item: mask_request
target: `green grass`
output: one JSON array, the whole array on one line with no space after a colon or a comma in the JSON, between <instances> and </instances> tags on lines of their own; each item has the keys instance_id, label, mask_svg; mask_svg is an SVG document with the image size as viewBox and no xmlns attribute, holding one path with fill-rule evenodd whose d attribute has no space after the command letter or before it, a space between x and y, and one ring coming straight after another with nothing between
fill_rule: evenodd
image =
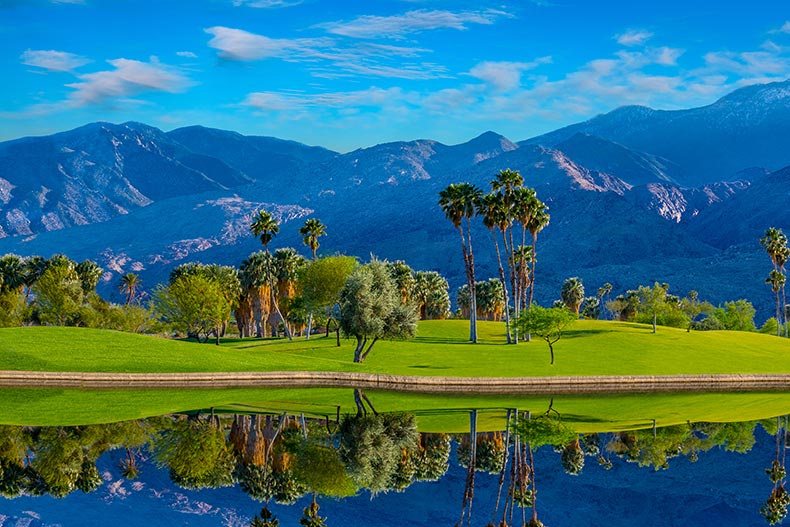
<instances>
[{"instance_id":1,"label":"green grass","mask_svg":"<svg viewBox=\"0 0 790 527\"><path fill-rule=\"evenodd\" d=\"M547 345L539 340L514 346L505 346L502 324L480 323L480 344L467 344L468 323L461 321L422 321L417 339L404 342L378 342L365 364L352 363L353 341L344 339L340 348L335 347L334 338L298 339L291 343L281 339L225 339L220 346L105 331L71 328L37 327L0 329L0 369L56 371L165 372L297 370L352 371L406 375L473 376L586 375L632 375L702 373L790 373L790 341L771 336L737 332L691 332L662 327L654 336L649 326L616 322L578 321L556 346L556 364L550 367ZM0 391L1 422L11 424L68 424L105 422L210 407L232 410L275 411L282 408L311 415L334 415L339 404L343 413L355 411L351 390L329 389L274 390L270 389L85 391L75 390L14 389ZM553 407L581 431L651 426L654 418L660 425L699 420L721 421L752 420L790 412L790 394L762 394L664 394L594 397L555 397ZM368 394L378 411L415 411L423 430L461 431L468 427L468 409L483 409L481 428L500 428L506 407L543 413L549 406L548 397L435 396L378 392Z\"/></svg>"}]
</instances>

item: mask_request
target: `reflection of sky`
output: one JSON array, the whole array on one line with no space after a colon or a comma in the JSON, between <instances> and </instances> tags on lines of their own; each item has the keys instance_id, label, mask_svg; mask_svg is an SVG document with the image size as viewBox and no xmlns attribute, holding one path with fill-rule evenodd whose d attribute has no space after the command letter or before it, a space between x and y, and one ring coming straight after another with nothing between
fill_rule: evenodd
<instances>
[{"instance_id":1,"label":"reflection of sky","mask_svg":"<svg viewBox=\"0 0 790 527\"><path fill-rule=\"evenodd\" d=\"M670 460L670 470L660 471L639 467L612 456L613 470L605 471L589 456L581 476L569 476L562 471L558 454L547 447L539 449L536 459L539 517L547 526L556 527L589 525L591 521L613 527L688 525L693 526L737 526L766 525L759 515L759 508L770 493L771 485L763 470L769 466L774 454L774 439L758 427L756 431L757 443L749 454L732 454L719 449L700 454L695 464L682 457ZM103 525L134 526L246 526L262 505L244 494L238 487L190 491L174 487L165 471L143 463L140 479L134 482L119 479L117 466L121 450L102 456L97 466L108 482L88 496L77 491L65 499L23 497L12 500L0 498L0 527L79 526ZM371 500L367 493L341 501L319 497L320 512L329 526L350 527L453 525L459 520L465 470L458 466L453 451L450 470L440 483L415 483L404 492L381 495ZM483 525L491 520L498 477L477 473L473 525ZM271 507L283 527L295 526L309 497L290 507L275 505Z\"/></svg>"}]
</instances>

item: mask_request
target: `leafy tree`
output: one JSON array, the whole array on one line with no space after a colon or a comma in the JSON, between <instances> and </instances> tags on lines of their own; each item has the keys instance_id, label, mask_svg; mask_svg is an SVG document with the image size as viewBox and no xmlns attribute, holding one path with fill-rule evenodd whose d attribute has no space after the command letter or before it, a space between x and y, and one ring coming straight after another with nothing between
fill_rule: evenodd
<instances>
[{"instance_id":1,"label":"leafy tree","mask_svg":"<svg viewBox=\"0 0 790 527\"><path fill-rule=\"evenodd\" d=\"M313 260L317 260L317 250L320 246L318 239L320 237L326 235L326 227L318 218L311 218L306 220L304 226L300 228L299 232L303 237L304 244L308 246L312 252L313 256Z\"/></svg>"},{"instance_id":2,"label":"leafy tree","mask_svg":"<svg viewBox=\"0 0 790 527\"><path fill-rule=\"evenodd\" d=\"M668 284L660 284L656 282L653 287L644 286L640 286L637 291L640 303L640 309L649 314L652 318L652 331L656 334L657 319L658 315L665 312L667 308L667 296Z\"/></svg>"},{"instance_id":3,"label":"leafy tree","mask_svg":"<svg viewBox=\"0 0 790 527\"><path fill-rule=\"evenodd\" d=\"M339 311L339 303L340 293L346 281L358 264L356 258L348 256L330 256L311 261L300 271L299 280L302 292L302 297L307 310L313 313L323 311L327 318L326 334L328 337L330 323ZM339 323L337 323L337 345L340 346Z\"/></svg>"},{"instance_id":4,"label":"leafy tree","mask_svg":"<svg viewBox=\"0 0 790 527\"><path fill-rule=\"evenodd\" d=\"M567 308L570 311L578 315L580 310L580 306L584 300L584 294L585 292L583 284L580 278L576 277L572 277L565 280L562 287L560 296L563 303Z\"/></svg>"},{"instance_id":5,"label":"leafy tree","mask_svg":"<svg viewBox=\"0 0 790 527\"><path fill-rule=\"evenodd\" d=\"M154 457L158 465L169 467L171 479L177 484L186 488L213 488L232 485L235 460L231 451L228 447L224 433L214 422L194 418L178 420L171 428L164 430L155 443Z\"/></svg>"},{"instance_id":6,"label":"leafy tree","mask_svg":"<svg viewBox=\"0 0 790 527\"><path fill-rule=\"evenodd\" d=\"M470 341L477 344L477 333L475 295L475 274L474 255L472 245L471 222L476 213L478 204L482 196L482 191L470 183L450 184L439 193L439 205L447 217L458 231L462 242L462 248L467 284L471 292L470 296L472 304L470 311ZM463 227L464 219L466 219L466 236Z\"/></svg>"},{"instance_id":7,"label":"leafy tree","mask_svg":"<svg viewBox=\"0 0 790 527\"><path fill-rule=\"evenodd\" d=\"M340 293L340 325L345 333L355 337L357 341L354 356L354 362L362 362L367 357L376 341L381 338L412 338L416 332L417 313L413 306L402 304L394 280L383 262L373 260L367 265L357 268L349 277Z\"/></svg>"},{"instance_id":8,"label":"leafy tree","mask_svg":"<svg viewBox=\"0 0 790 527\"><path fill-rule=\"evenodd\" d=\"M714 309L711 316L721 323L724 329L728 330L743 331L755 331L756 327L754 321L756 310L750 302L744 299L738 299L740 300L725 302L725 304Z\"/></svg>"},{"instance_id":9,"label":"leafy tree","mask_svg":"<svg viewBox=\"0 0 790 527\"><path fill-rule=\"evenodd\" d=\"M338 450L332 447L308 441L298 448L294 470L295 477L309 489L322 495L334 497L345 497L354 495L357 489L340 458Z\"/></svg>"},{"instance_id":10,"label":"leafy tree","mask_svg":"<svg viewBox=\"0 0 790 527\"><path fill-rule=\"evenodd\" d=\"M534 304L521 314L517 322L520 329L525 333L529 333L537 336L545 340L549 347L551 358L550 364L554 364L554 346L561 338L562 332L576 320L578 316L564 308L544 308L536 304Z\"/></svg>"},{"instance_id":11,"label":"leafy tree","mask_svg":"<svg viewBox=\"0 0 790 527\"><path fill-rule=\"evenodd\" d=\"M36 298L36 304L41 321L61 326L67 324L70 318L75 316L78 312L83 300L82 284L76 272L74 263L61 255L57 255L47 262L46 269L34 283L33 288Z\"/></svg>"},{"instance_id":12,"label":"leafy tree","mask_svg":"<svg viewBox=\"0 0 790 527\"><path fill-rule=\"evenodd\" d=\"M231 305L218 283L200 274L188 274L177 278L167 286L159 286L154 293L154 302L156 313L167 323L172 324L175 329L184 333L189 337L193 337L202 342L206 341L213 332L216 336L216 343L219 344L219 337L223 323L230 317Z\"/></svg>"},{"instance_id":13,"label":"leafy tree","mask_svg":"<svg viewBox=\"0 0 790 527\"><path fill-rule=\"evenodd\" d=\"M688 294L681 302L680 306L683 312L688 318L689 322L687 327L687 331L690 332L696 321L697 317L703 314L708 314L712 312L713 306L708 302L699 300L697 291L692 290Z\"/></svg>"}]
</instances>

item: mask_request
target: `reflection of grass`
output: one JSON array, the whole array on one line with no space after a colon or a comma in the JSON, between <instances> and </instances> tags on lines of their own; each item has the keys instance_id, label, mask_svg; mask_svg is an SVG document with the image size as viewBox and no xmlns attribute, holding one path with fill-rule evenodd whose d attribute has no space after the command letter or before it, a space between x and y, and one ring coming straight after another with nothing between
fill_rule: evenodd
<instances>
[{"instance_id":1,"label":"reflection of grass","mask_svg":"<svg viewBox=\"0 0 790 527\"><path fill-rule=\"evenodd\" d=\"M480 324L481 344L473 345L465 342L469 324L463 321L430 321L421 323L418 338L408 342L380 341L364 364L352 363L353 342L345 339L337 349L334 338L295 339L293 344L281 339L228 339L218 346L105 331L70 328L35 327L0 329L0 369L70 371L146 372L306 370L366 372L411 375L476 376L583 375L634 375L700 373L790 373L790 341L777 337L741 332L691 332L662 327L654 336L647 325L579 320L556 346L557 363L550 367L547 346L541 339L511 347L504 344L503 324L484 322ZM234 390L103 391L89 392L74 390L0 390L1 422L24 424L102 422L189 409L241 405L269 409L283 407L316 415L333 414L338 404L346 411L353 411L353 399L348 390ZM753 419L790 412L790 395L752 394L707 395L701 394L668 395L656 394L647 396L589 397L557 397L554 408L584 429L603 423L624 427L651 424L654 417L661 424L700 420L726 420ZM370 395L378 411L492 408L504 416L504 407L544 412L549 403L546 397L423 396L412 394L377 393ZM464 428L465 417L457 412L450 415L419 414L420 425L431 430ZM489 426L502 416L486 421Z\"/></svg>"}]
</instances>

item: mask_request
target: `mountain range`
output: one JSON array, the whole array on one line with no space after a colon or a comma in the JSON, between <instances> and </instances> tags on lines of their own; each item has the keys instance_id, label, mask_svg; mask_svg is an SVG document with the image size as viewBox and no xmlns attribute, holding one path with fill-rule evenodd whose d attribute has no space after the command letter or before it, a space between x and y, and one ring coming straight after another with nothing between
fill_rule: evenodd
<instances>
[{"instance_id":1,"label":"mountain range","mask_svg":"<svg viewBox=\"0 0 790 527\"><path fill-rule=\"evenodd\" d=\"M503 168L518 169L550 209L551 223L539 237L536 299L545 304L557 298L563 279L579 275L592 295L603 282L612 282L615 294L654 281L670 283L672 293L683 295L692 288L714 303L746 297L757 306L763 320L773 312L773 295L764 281L772 264L761 252L759 237L770 226L790 229L790 148L790 85L790 81L744 87L703 108L668 111L630 106L518 143L490 131L460 145L447 145L428 139L383 144L342 153L285 140L194 126L166 132L141 123L96 123L45 137L28 137L0 143L0 253L41 254L65 253L75 259L92 258L106 269L102 291L112 298L120 273L138 272L146 289L165 279L173 266L192 260L236 264L261 246L248 232L249 214L263 207L275 213L283 227L272 246L303 246L297 231L307 216L319 217L328 227L319 252L402 259L416 269L438 270L457 288L464 280L457 234L437 206L438 192L449 184L468 180L486 190L492 177ZM479 278L497 276L490 236L480 223L474 233Z\"/></svg>"}]
</instances>

